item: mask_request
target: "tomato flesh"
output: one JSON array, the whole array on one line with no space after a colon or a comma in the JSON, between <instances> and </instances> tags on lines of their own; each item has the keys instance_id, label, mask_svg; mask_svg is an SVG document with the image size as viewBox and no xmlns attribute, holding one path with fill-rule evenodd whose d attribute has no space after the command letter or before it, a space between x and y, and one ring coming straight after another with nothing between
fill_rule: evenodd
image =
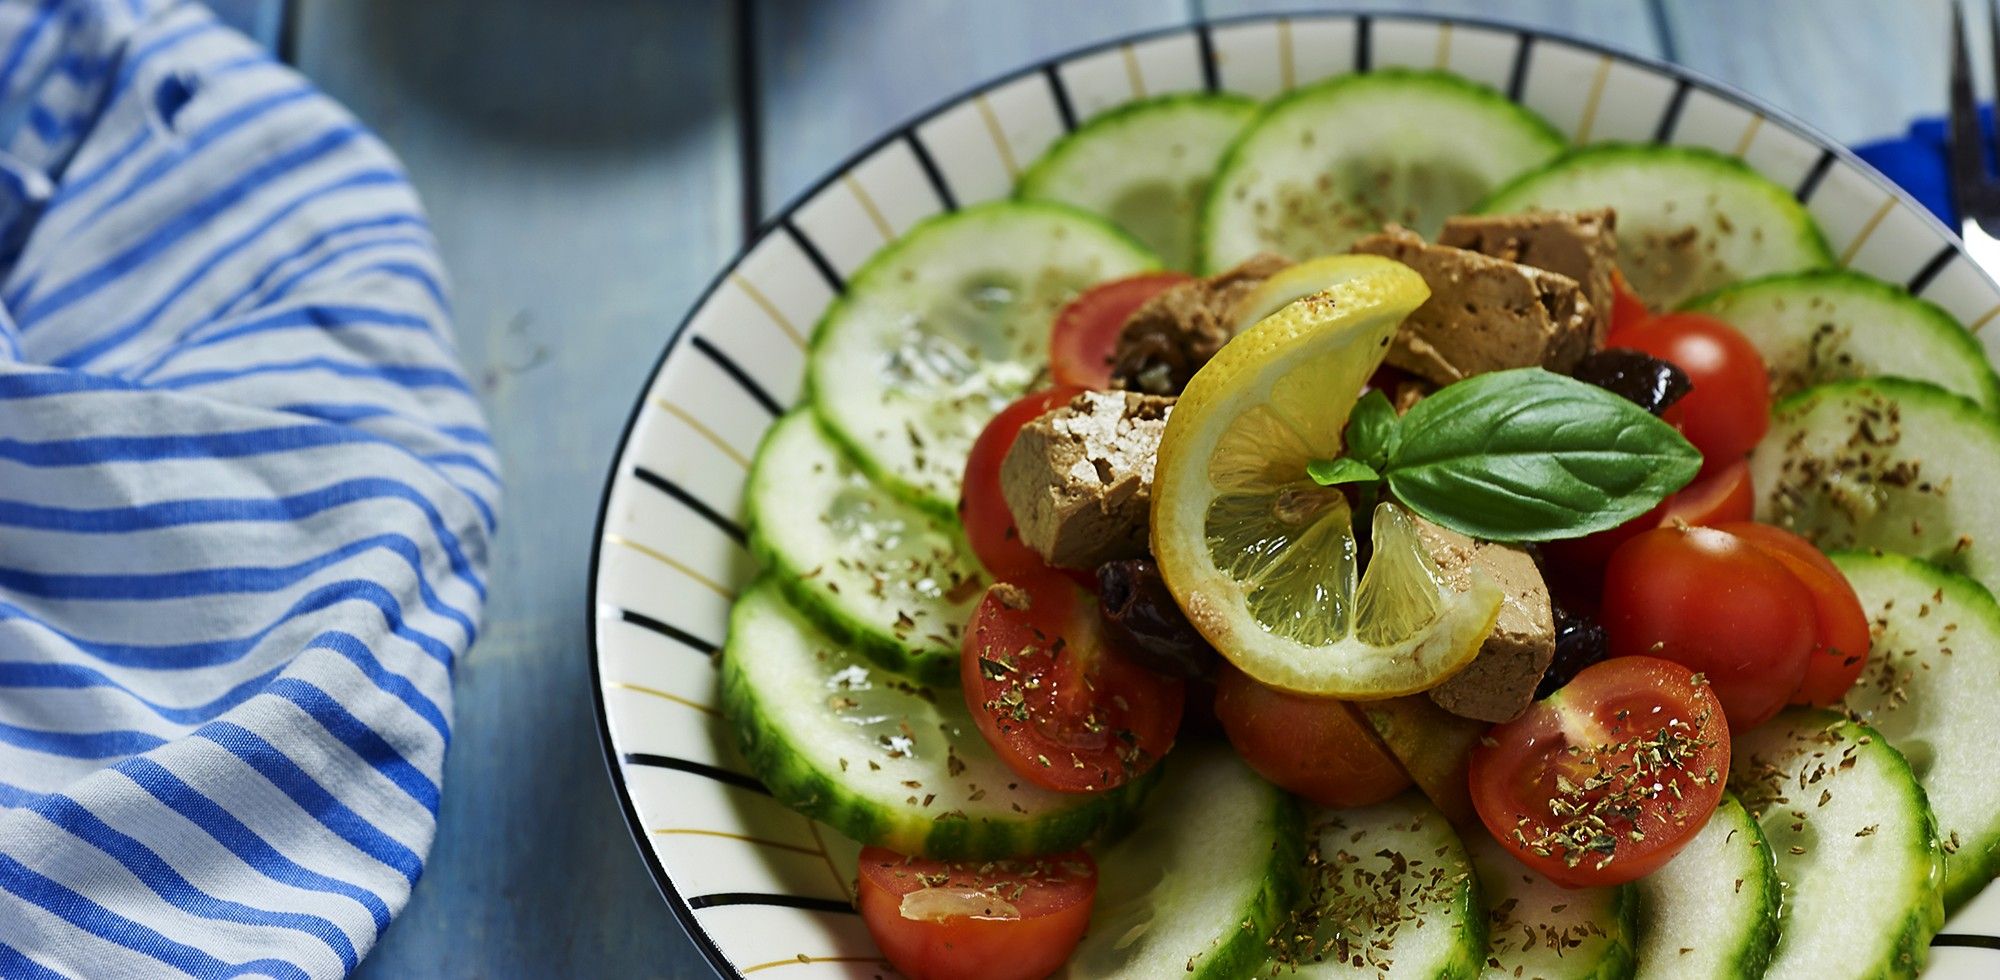
<instances>
[{"instance_id":1,"label":"tomato flesh","mask_svg":"<svg viewBox=\"0 0 2000 980\"><path fill-rule=\"evenodd\" d=\"M1651 317L1651 312L1642 300L1633 293L1621 273L1614 268L1612 276L1613 294L1613 308L1611 312L1610 329L1614 333L1638 324Z\"/></svg>"},{"instance_id":2,"label":"tomato flesh","mask_svg":"<svg viewBox=\"0 0 2000 980\"><path fill-rule=\"evenodd\" d=\"M1649 657L1630 657L1595 663L1518 719L1495 726L1471 755L1469 780L1475 808L1489 832L1524 864L1566 888L1616 885L1642 877L1666 863L1700 830L1720 800L1729 763L1730 738L1720 702L1707 684L1682 665Z\"/></svg>"},{"instance_id":3,"label":"tomato flesh","mask_svg":"<svg viewBox=\"0 0 2000 980\"><path fill-rule=\"evenodd\" d=\"M1080 294L1061 310L1052 324L1050 342L1050 374L1057 384L1097 389L1109 389L1117 341L1127 320L1141 305L1169 287L1192 278L1182 273L1160 271L1102 283Z\"/></svg>"},{"instance_id":4,"label":"tomato flesh","mask_svg":"<svg viewBox=\"0 0 2000 980\"><path fill-rule=\"evenodd\" d=\"M1139 667L1109 641L1095 608L1095 599L1060 575L1041 575L991 586L975 611L962 647L961 678L966 703L983 735L1003 761L1029 782L1060 792L1095 792L1111 789L1146 771L1171 748L1183 710L1184 683Z\"/></svg>"},{"instance_id":5,"label":"tomato flesh","mask_svg":"<svg viewBox=\"0 0 2000 980\"><path fill-rule=\"evenodd\" d=\"M1662 419L1678 426L1690 442L1703 453L1707 467L1724 466L1745 456L1767 432L1770 412L1769 377L1760 353L1740 332L1718 319L1694 313L1667 313L1612 332L1607 346L1635 349L1670 362L1689 376L1693 389L1665 412Z\"/></svg>"},{"instance_id":6,"label":"tomato flesh","mask_svg":"<svg viewBox=\"0 0 2000 980\"><path fill-rule=\"evenodd\" d=\"M1808 657L1804 678L1790 703L1825 707L1839 703L1864 670L1872 639L1868 617L1851 585L1833 562L1804 538L1776 526L1746 521L1719 525L1718 529L1734 534L1787 567L1810 592L1817 625L1816 641Z\"/></svg>"},{"instance_id":7,"label":"tomato flesh","mask_svg":"<svg viewBox=\"0 0 2000 980\"><path fill-rule=\"evenodd\" d=\"M988 572L998 580L1048 573L1049 567L1041 557L1020 540L1018 529L1001 489L1001 466L1024 426L1072 400L1083 389L1059 386L1028 394L1003 409L986 425L971 447L963 480L958 510L970 546Z\"/></svg>"},{"instance_id":8,"label":"tomato flesh","mask_svg":"<svg viewBox=\"0 0 2000 980\"><path fill-rule=\"evenodd\" d=\"M1667 527L1645 532L1619 548L1607 566L1600 614L1611 657L1648 656L1666 659L1705 674L1728 718L1731 730L1741 732L1762 723L1781 710L1798 690L1818 633L1811 593L1786 566L1738 536L1712 527Z\"/></svg>"},{"instance_id":9,"label":"tomato flesh","mask_svg":"<svg viewBox=\"0 0 2000 980\"><path fill-rule=\"evenodd\" d=\"M1249 766L1272 783L1326 807L1354 807L1370 805L1390 799L1411 785L1410 779L1352 707L1337 700L1307 697L1271 689L1226 664L1216 678L1215 712L1230 742Z\"/></svg>"},{"instance_id":10,"label":"tomato flesh","mask_svg":"<svg viewBox=\"0 0 2000 980\"><path fill-rule=\"evenodd\" d=\"M955 863L906 857L883 848L869 847L861 850L856 903L869 932L888 961L909 980L950 980L974 976L996 980L1039 980L1061 969L1087 928L1096 892L1098 871L1092 858L1083 851L1037 858Z\"/></svg>"},{"instance_id":11,"label":"tomato flesh","mask_svg":"<svg viewBox=\"0 0 2000 980\"><path fill-rule=\"evenodd\" d=\"M1703 472L1685 487L1669 496L1653 509L1621 525L1580 538L1548 542L1543 551L1556 563L1586 570L1601 569L1618 547L1647 530L1679 524L1707 526L1725 522L1750 521L1754 508L1754 492L1747 460L1737 459L1729 464Z\"/></svg>"}]
</instances>

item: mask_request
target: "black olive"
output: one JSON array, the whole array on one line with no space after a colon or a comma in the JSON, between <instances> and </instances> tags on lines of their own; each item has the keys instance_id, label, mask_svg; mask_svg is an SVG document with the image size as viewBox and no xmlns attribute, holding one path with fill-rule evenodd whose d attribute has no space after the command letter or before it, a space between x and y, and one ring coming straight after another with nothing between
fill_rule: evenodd
<instances>
[{"instance_id":1,"label":"black olive","mask_svg":"<svg viewBox=\"0 0 2000 980\"><path fill-rule=\"evenodd\" d=\"M1606 658L1608 649L1604 627L1593 618L1567 611L1559 602L1553 607L1555 632L1555 654L1534 695L1539 700L1565 685L1584 669Z\"/></svg>"},{"instance_id":2,"label":"black olive","mask_svg":"<svg viewBox=\"0 0 2000 980\"><path fill-rule=\"evenodd\" d=\"M1637 404L1657 417L1692 390L1693 385L1686 373L1671 363L1633 349L1610 348L1589 355L1579 362L1571 374L1576 379L1607 390Z\"/></svg>"},{"instance_id":3,"label":"black olive","mask_svg":"<svg viewBox=\"0 0 2000 980\"><path fill-rule=\"evenodd\" d=\"M1155 563L1145 558L1108 562L1097 569L1100 617L1109 635L1139 663L1162 674L1180 678L1202 677L1211 671L1218 655L1186 618L1166 586Z\"/></svg>"}]
</instances>

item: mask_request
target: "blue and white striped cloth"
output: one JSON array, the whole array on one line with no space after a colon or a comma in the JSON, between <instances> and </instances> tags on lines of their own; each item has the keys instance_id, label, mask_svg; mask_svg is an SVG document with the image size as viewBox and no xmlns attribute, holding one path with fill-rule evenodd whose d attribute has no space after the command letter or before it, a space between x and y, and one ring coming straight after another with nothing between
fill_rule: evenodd
<instances>
[{"instance_id":1,"label":"blue and white striped cloth","mask_svg":"<svg viewBox=\"0 0 2000 980\"><path fill-rule=\"evenodd\" d=\"M450 717L452 665L475 635L499 489L493 448L452 346L443 280L426 220L392 155L351 117L194 3L166 0L0 0L0 977L339 976L354 967L405 903L433 838Z\"/></svg>"}]
</instances>

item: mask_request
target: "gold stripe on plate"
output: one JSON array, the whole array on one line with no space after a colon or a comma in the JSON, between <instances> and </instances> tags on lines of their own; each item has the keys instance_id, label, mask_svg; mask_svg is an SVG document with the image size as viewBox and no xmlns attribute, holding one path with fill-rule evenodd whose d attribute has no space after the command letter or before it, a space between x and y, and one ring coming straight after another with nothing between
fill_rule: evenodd
<instances>
[{"instance_id":1,"label":"gold stripe on plate","mask_svg":"<svg viewBox=\"0 0 2000 980\"><path fill-rule=\"evenodd\" d=\"M1277 22L1278 42L1278 61L1282 90L1289 91L1296 87L1296 82L1292 28L1289 18L1279 18Z\"/></svg>"},{"instance_id":2,"label":"gold stripe on plate","mask_svg":"<svg viewBox=\"0 0 2000 980\"><path fill-rule=\"evenodd\" d=\"M660 396L655 396L653 400L657 407L678 419L717 448L721 452L746 469L751 465L750 460L713 430L695 418L687 411L678 405Z\"/></svg>"},{"instance_id":3,"label":"gold stripe on plate","mask_svg":"<svg viewBox=\"0 0 2000 980\"><path fill-rule=\"evenodd\" d=\"M732 272L729 279L775 322L794 344L802 350L807 346L804 336L798 329L757 286L740 273Z\"/></svg>"},{"instance_id":4,"label":"gold stripe on plate","mask_svg":"<svg viewBox=\"0 0 2000 980\"><path fill-rule=\"evenodd\" d=\"M875 226L885 242L891 241L896 237L893 228L877 205L873 198L851 172L842 173L841 180L859 202L874 226Z\"/></svg>"},{"instance_id":5,"label":"gold stripe on plate","mask_svg":"<svg viewBox=\"0 0 2000 980\"><path fill-rule=\"evenodd\" d=\"M2000 304L1987 311L1970 324L1968 330L1976 333L1997 316L2000 316Z\"/></svg>"},{"instance_id":6,"label":"gold stripe on plate","mask_svg":"<svg viewBox=\"0 0 2000 980\"><path fill-rule=\"evenodd\" d=\"M694 835L716 837L736 840L761 846L789 851L811 856L821 853L815 849L785 842L722 831L693 828L656 828L649 832L656 835Z\"/></svg>"},{"instance_id":7,"label":"gold stripe on plate","mask_svg":"<svg viewBox=\"0 0 2000 980\"><path fill-rule=\"evenodd\" d=\"M1449 68L1453 24L1447 22L1440 25L1439 33L1436 47L1434 68L1441 70Z\"/></svg>"},{"instance_id":8,"label":"gold stripe on plate","mask_svg":"<svg viewBox=\"0 0 2000 980\"><path fill-rule=\"evenodd\" d=\"M1732 155L1740 158L1746 154L1765 121L1764 117L1760 114L1753 116L1737 143Z\"/></svg>"},{"instance_id":9,"label":"gold stripe on plate","mask_svg":"<svg viewBox=\"0 0 2000 980\"><path fill-rule=\"evenodd\" d=\"M655 697L696 710L714 717L721 717L720 709L667 692L641 685L616 680L605 682L609 686Z\"/></svg>"},{"instance_id":10,"label":"gold stripe on plate","mask_svg":"<svg viewBox=\"0 0 2000 980\"><path fill-rule=\"evenodd\" d=\"M1837 263L1840 267L1847 267L1867 240L1895 206L1896 201L1893 196L1885 199L1863 226L1857 235L1842 252Z\"/></svg>"},{"instance_id":11,"label":"gold stripe on plate","mask_svg":"<svg viewBox=\"0 0 2000 980\"><path fill-rule=\"evenodd\" d=\"M1011 147L1008 142L998 116L984 93L979 93L973 100L995 146L1002 163L1010 178L1018 178L1020 169Z\"/></svg>"},{"instance_id":12,"label":"gold stripe on plate","mask_svg":"<svg viewBox=\"0 0 2000 980\"><path fill-rule=\"evenodd\" d=\"M1123 44L1120 49L1128 81L1135 98L1146 98L1148 94L1134 49L1130 44Z\"/></svg>"},{"instance_id":13,"label":"gold stripe on plate","mask_svg":"<svg viewBox=\"0 0 2000 980\"><path fill-rule=\"evenodd\" d=\"M1587 142L1600 107L1601 99L1613 61L1609 55L1605 55L1601 58L1585 100L1575 140L1579 144Z\"/></svg>"},{"instance_id":14,"label":"gold stripe on plate","mask_svg":"<svg viewBox=\"0 0 2000 980\"><path fill-rule=\"evenodd\" d=\"M832 860L816 822L811 817L804 817L805 821L817 848L817 853L834 879L843 896L851 903L855 899L848 882L840 873Z\"/></svg>"},{"instance_id":15,"label":"gold stripe on plate","mask_svg":"<svg viewBox=\"0 0 2000 980\"><path fill-rule=\"evenodd\" d=\"M636 542L614 533L606 533L603 540L607 543L628 549L655 560L681 573L687 577L707 587L722 597L733 601L735 596L734 592L720 583L685 564L662 553L646 545Z\"/></svg>"},{"instance_id":16,"label":"gold stripe on plate","mask_svg":"<svg viewBox=\"0 0 2000 980\"><path fill-rule=\"evenodd\" d=\"M818 963L862 963L877 964L887 968L887 962L880 957L856 956L825 956L815 957L804 954L799 954L792 958L761 963L741 968L740 973L747 974L774 968L795 965L808 965Z\"/></svg>"}]
</instances>

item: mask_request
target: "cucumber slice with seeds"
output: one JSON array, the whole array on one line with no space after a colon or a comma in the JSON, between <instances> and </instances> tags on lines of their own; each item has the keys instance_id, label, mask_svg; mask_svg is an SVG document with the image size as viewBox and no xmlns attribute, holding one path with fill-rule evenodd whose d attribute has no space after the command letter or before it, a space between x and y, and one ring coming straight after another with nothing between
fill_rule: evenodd
<instances>
[{"instance_id":1,"label":"cucumber slice with seeds","mask_svg":"<svg viewBox=\"0 0 2000 980\"><path fill-rule=\"evenodd\" d=\"M1636 976L1642 980L1681 980L1691 978L1755 980L1764 972L1777 936L1780 894L1773 856L1757 823L1735 797L1725 794L1716 811L1698 834L1662 868L1635 882L1638 903Z\"/></svg>"},{"instance_id":2,"label":"cucumber slice with seeds","mask_svg":"<svg viewBox=\"0 0 2000 980\"><path fill-rule=\"evenodd\" d=\"M1169 268L1192 269L1196 260L1198 214L1219 159L1257 111L1258 103L1240 95L1178 93L1130 103L1095 117L1051 147L1020 178L1015 194L1023 200L1046 200L1072 205L1102 216L1154 250Z\"/></svg>"},{"instance_id":3,"label":"cucumber slice with seeds","mask_svg":"<svg viewBox=\"0 0 2000 980\"><path fill-rule=\"evenodd\" d=\"M1901 755L1879 733L1828 711L1793 709L1737 738L1732 748L1731 787L1759 823L1771 847L1784 894L1779 938L1765 976L1771 980L1823 980L1834 977L1914 977L1921 971L1931 938L1942 924L1942 854L1924 794Z\"/></svg>"},{"instance_id":4,"label":"cucumber slice with seeds","mask_svg":"<svg viewBox=\"0 0 2000 980\"><path fill-rule=\"evenodd\" d=\"M1073 849L1133 809L1156 780L1154 772L1105 794L1064 794L1022 782L988 747L955 688L930 689L876 668L825 634L783 599L780 590L767 578L737 598L720 667L723 707L745 758L778 800L862 843L942 859L978 859Z\"/></svg>"},{"instance_id":5,"label":"cucumber slice with seeds","mask_svg":"<svg viewBox=\"0 0 2000 980\"><path fill-rule=\"evenodd\" d=\"M2000 757L1992 749L1991 713L2000 700L2000 604L1977 582L1905 556L1844 552L1832 557L1857 592L1874 628L1875 639L1863 675L1844 701L1847 711L1882 733L1903 754L1926 793L1945 853L1944 902L1948 910L1962 906L2000 872Z\"/></svg>"},{"instance_id":6,"label":"cucumber slice with seeds","mask_svg":"<svg viewBox=\"0 0 2000 980\"><path fill-rule=\"evenodd\" d=\"M1832 255L1815 221L1790 193L1733 157L1699 148L1619 144L1599 144L1575 149L1541 170L1523 176L1494 193L1479 209L1488 213L1615 207L1620 271L1634 291L1655 308L1669 308L1730 283L1754 277L1833 265Z\"/></svg>"},{"instance_id":7,"label":"cucumber slice with seeds","mask_svg":"<svg viewBox=\"0 0 2000 980\"><path fill-rule=\"evenodd\" d=\"M1307 893L1304 903L1280 932L1262 977L1369 978L1385 977L1470 978L1478 976L1487 948L1487 915L1469 855L1444 815L1415 791L1371 807L1319 811L1310 819Z\"/></svg>"},{"instance_id":8,"label":"cucumber slice with seeds","mask_svg":"<svg viewBox=\"0 0 2000 980\"><path fill-rule=\"evenodd\" d=\"M1464 212L1509 178L1543 164L1562 151L1564 138L1547 122L1492 89L1446 72L1390 69L1344 76L1295 91L1270 102L1224 157L1203 206L1203 267L1211 272L1227 268L1262 250L1301 260L1346 251L1353 242L1392 220L1433 237L1447 218Z\"/></svg>"},{"instance_id":9,"label":"cucumber slice with seeds","mask_svg":"<svg viewBox=\"0 0 2000 980\"><path fill-rule=\"evenodd\" d=\"M1209 980L1246 977L1265 954L1267 940L1295 899L1302 866L1304 829L1296 802L1257 776L1225 745L1190 744L1179 747L1160 766L1166 771L1143 817L1128 835L1098 854L1100 887L1087 936L1072 955L1063 976L1092 979L1182 977Z\"/></svg>"},{"instance_id":10,"label":"cucumber slice with seeds","mask_svg":"<svg viewBox=\"0 0 2000 980\"><path fill-rule=\"evenodd\" d=\"M753 550L789 598L835 636L847 641L879 665L946 688L957 684L963 628L984 592L985 577L961 541L955 526L886 492L863 475L823 432L810 411L796 410L776 423L764 438L748 481L746 496Z\"/></svg>"},{"instance_id":11,"label":"cucumber slice with seeds","mask_svg":"<svg viewBox=\"0 0 2000 980\"><path fill-rule=\"evenodd\" d=\"M1553 977L1613 980L1630 976L1634 964L1635 903L1633 886L1566 890L1524 866L1488 834L1476 833L1466 842L1479 878L1489 917L1489 943L1481 976L1488 978Z\"/></svg>"},{"instance_id":12,"label":"cucumber slice with seeds","mask_svg":"<svg viewBox=\"0 0 2000 980\"><path fill-rule=\"evenodd\" d=\"M2000 512L1985 495L2000 482L2000 421L1967 400L1926 383L1884 378L1834 383L1807 389L1776 405L1770 430L1751 456L1752 483L1758 494L1757 519L1794 530L1826 550L1863 548L1912 555L1970 575L1991 590L2000 585Z\"/></svg>"},{"instance_id":13,"label":"cucumber slice with seeds","mask_svg":"<svg viewBox=\"0 0 2000 980\"><path fill-rule=\"evenodd\" d=\"M1854 272L1830 269L1765 277L1725 287L1688 303L1686 309L1719 318L1735 327L1759 349L1771 374L1773 395L1782 397L1819 383L1888 375L1927 382L1972 399L1990 412L2000 407L2000 382L1973 335L1941 308L1895 285Z\"/></svg>"},{"instance_id":14,"label":"cucumber slice with seeds","mask_svg":"<svg viewBox=\"0 0 2000 980\"><path fill-rule=\"evenodd\" d=\"M1124 233L1081 210L1045 202L1006 201L983 204L928 220L878 252L855 276L815 329L808 368L812 402L832 433L851 449L859 465L890 488L943 517L952 517L970 444L996 413L1046 373L1050 325L1060 307L1089 285L1158 267L1156 257Z\"/></svg>"}]
</instances>

